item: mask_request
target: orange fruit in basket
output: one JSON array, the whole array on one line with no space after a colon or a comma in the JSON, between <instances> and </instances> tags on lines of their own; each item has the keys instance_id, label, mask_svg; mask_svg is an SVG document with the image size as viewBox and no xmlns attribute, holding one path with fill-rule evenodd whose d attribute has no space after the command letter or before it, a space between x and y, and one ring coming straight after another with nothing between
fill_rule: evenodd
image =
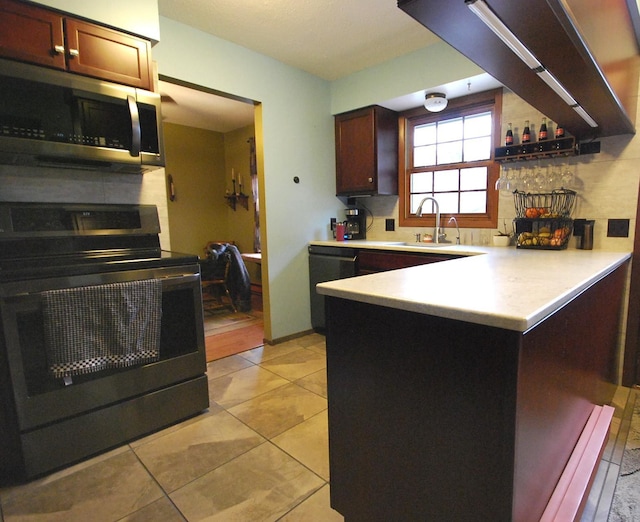
<instances>
[{"instance_id":1,"label":"orange fruit in basket","mask_svg":"<svg viewBox=\"0 0 640 522\"><path fill-rule=\"evenodd\" d=\"M527 207L525 211L525 217L530 218L537 218L539 215L539 209L538 209L534 207Z\"/></svg>"}]
</instances>

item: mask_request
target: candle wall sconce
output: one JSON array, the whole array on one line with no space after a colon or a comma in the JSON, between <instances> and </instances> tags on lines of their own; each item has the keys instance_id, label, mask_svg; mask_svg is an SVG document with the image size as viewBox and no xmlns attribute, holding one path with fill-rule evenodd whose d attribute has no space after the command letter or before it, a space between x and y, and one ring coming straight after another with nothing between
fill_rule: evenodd
<instances>
[{"instance_id":1,"label":"candle wall sconce","mask_svg":"<svg viewBox=\"0 0 640 522\"><path fill-rule=\"evenodd\" d=\"M240 183L238 192L236 192L236 180L232 180L233 186L233 193L231 194L227 193L225 196L228 205L235 211L238 203L248 211L248 203L249 197L242 193L242 186Z\"/></svg>"},{"instance_id":2,"label":"candle wall sconce","mask_svg":"<svg viewBox=\"0 0 640 522\"><path fill-rule=\"evenodd\" d=\"M176 199L176 193L175 186L173 178L171 174L169 174L167 179L169 200L173 203Z\"/></svg>"}]
</instances>

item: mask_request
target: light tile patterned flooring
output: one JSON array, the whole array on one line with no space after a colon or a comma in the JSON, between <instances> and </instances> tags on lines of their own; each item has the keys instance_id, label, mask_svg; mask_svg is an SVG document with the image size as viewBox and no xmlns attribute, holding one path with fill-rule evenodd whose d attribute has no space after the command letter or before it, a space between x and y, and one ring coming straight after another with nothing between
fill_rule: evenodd
<instances>
[{"instance_id":1,"label":"light tile patterned flooring","mask_svg":"<svg viewBox=\"0 0 640 522\"><path fill-rule=\"evenodd\" d=\"M208 364L210 408L203 414L84 462L25 485L0 490L0 520L6 522L92 521L160 522L213 520L230 521L342 521L343 517L329 507L329 472L328 459L325 345L323 335L313 334L278 345L261 347Z\"/></svg>"},{"instance_id":2,"label":"light tile patterned flooring","mask_svg":"<svg viewBox=\"0 0 640 522\"><path fill-rule=\"evenodd\" d=\"M326 380L326 350L323 336L313 334L279 345L261 347L208 364L210 408L203 414L89 460L25 485L0 490L0 522L97 521L112 522L234 521L331 522L344 519L329 506ZM620 387L613 402L616 409L610 440L601 463L582 522L606 522L630 422L636 392Z\"/></svg>"}]
</instances>

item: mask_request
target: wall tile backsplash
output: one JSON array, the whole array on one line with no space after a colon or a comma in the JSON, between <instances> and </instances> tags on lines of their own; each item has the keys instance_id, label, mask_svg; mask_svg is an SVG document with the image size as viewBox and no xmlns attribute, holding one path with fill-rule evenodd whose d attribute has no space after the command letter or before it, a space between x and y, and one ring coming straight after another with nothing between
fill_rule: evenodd
<instances>
[{"instance_id":1,"label":"wall tile backsplash","mask_svg":"<svg viewBox=\"0 0 640 522\"><path fill-rule=\"evenodd\" d=\"M52 168L0 165L0 201L122 204L152 204L157 206L162 231L160 237L161 245L164 250L170 250L170 238L167 213L167 202L164 169L159 169L139 175Z\"/></svg>"}]
</instances>

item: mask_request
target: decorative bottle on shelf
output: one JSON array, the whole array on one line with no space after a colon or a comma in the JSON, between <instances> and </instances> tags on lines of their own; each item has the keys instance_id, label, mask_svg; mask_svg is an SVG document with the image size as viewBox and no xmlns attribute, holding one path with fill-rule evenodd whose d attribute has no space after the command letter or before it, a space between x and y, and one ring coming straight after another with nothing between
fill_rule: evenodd
<instances>
[{"instance_id":1,"label":"decorative bottle on shelf","mask_svg":"<svg viewBox=\"0 0 640 522\"><path fill-rule=\"evenodd\" d=\"M539 130L538 141L542 141L547 140L548 135L546 118L544 117L543 116L541 125Z\"/></svg>"},{"instance_id":2,"label":"decorative bottle on shelf","mask_svg":"<svg viewBox=\"0 0 640 522\"><path fill-rule=\"evenodd\" d=\"M506 132L505 139L505 146L509 147L509 146L513 145L513 138L512 123L508 123L508 128Z\"/></svg>"},{"instance_id":3,"label":"decorative bottle on shelf","mask_svg":"<svg viewBox=\"0 0 640 522\"><path fill-rule=\"evenodd\" d=\"M525 123L521 141L522 145L521 150L521 154L525 154L530 152L530 147L527 145L530 143L531 139L529 121L530 120L526 120Z\"/></svg>"},{"instance_id":4,"label":"decorative bottle on shelf","mask_svg":"<svg viewBox=\"0 0 640 522\"><path fill-rule=\"evenodd\" d=\"M555 135L555 140L559 140L565 137L565 132L563 126L559 123L556 124ZM560 142L556 141L555 145L555 149L558 150L562 147L561 146Z\"/></svg>"},{"instance_id":5,"label":"decorative bottle on shelf","mask_svg":"<svg viewBox=\"0 0 640 522\"><path fill-rule=\"evenodd\" d=\"M530 131L529 120L526 120L522 136L522 143L529 143L530 141Z\"/></svg>"}]
</instances>

